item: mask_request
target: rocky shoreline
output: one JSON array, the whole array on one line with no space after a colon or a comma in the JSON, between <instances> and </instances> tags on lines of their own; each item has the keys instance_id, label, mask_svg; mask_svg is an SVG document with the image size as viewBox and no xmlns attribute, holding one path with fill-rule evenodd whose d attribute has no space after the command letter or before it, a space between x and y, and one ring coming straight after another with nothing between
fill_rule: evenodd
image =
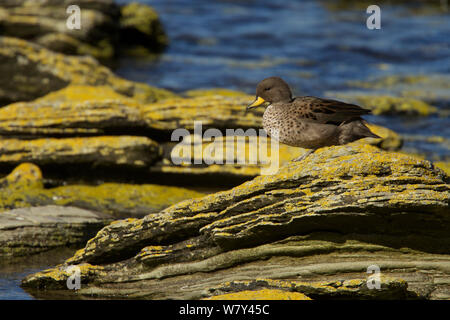
<instances>
[{"instance_id":1,"label":"rocky shoreline","mask_svg":"<svg viewBox=\"0 0 450 320\"><path fill-rule=\"evenodd\" d=\"M61 27L67 17L53 1L49 0L26 6L23 0L10 0L0 7L0 142L0 257L4 260L35 255L59 247L84 247L62 264L25 277L21 285L36 298L217 299L258 297L271 299L450 299L449 162L431 162L402 152L404 137L385 127L370 124L370 129L382 139L369 138L344 146L320 149L306 160L298 163L289 161L305 151L280 144L278 152L280 169L273 175L260 175L273 155L269 154L250 165L251 143L243 138L241 150L230 149L227 141L243 137L226 137L226 129L261 129L261 109L247 114L244 108L254 97L245 93L218 88L177 93L119 77L105 65L119 54L154 54L162 51L168 41L157 14L151 7L134 3L121 7L112 1L84 0L78 2L87 10L82 23L88 27L79 33ZM363 96L342 92L346 98L373 110L374 115L423 117L437 115L441 111L423 97ZM170 137L177 128L189 131L186 141L194 143L181 158L185 163L175 164L173 155L179 143ZM216 139L224 152L202 157L212 146L211 138L193 135L199 121L203 130L216 129L224 136ZM82 288L74 293L67 289L68 267L74 265L81 269ZM367 268L376 264L381 270L381 289L369 290ZM242 162L219 164L229 152Z\"/></svg>"}]
</instances>

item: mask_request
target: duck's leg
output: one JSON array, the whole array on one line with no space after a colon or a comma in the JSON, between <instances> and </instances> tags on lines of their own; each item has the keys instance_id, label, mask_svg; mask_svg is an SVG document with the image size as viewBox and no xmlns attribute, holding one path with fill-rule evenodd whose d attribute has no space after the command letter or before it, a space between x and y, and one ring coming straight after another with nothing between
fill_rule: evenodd
<instances>
[{"instance_id":1,"label":"duck's leg","mask_svg":"<svg viewBox=\"0 0 450 320\"><path fill-rule=\"evenodd\" d=\"M318 149L311 149L301 156L298 157L292 160L294 162L296 162L301 161L305 159L310 155L316 151Z\"/></svg>"}]
</instances>

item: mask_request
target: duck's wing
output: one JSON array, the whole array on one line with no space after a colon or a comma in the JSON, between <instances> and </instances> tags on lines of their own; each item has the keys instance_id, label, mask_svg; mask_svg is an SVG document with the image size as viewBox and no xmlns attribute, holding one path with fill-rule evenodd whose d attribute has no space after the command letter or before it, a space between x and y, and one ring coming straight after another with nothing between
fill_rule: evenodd
<instances>
[{"instance_id":1,"label":"duck's wing","mask_svg":"<svg viewBox=\"0 0 450 320\"><path fill-rule=\"evenodd\" d=\"M359 119L363 115L370 114L371 110L362 108L358 105L350 104L335 100L319 98L310 96L305 96L303 97L298 97L294 99L293 103L295 107L295 113L301 118L312 122L325 123L340 125L341 123Z\"/></svg>"}]
</instances>

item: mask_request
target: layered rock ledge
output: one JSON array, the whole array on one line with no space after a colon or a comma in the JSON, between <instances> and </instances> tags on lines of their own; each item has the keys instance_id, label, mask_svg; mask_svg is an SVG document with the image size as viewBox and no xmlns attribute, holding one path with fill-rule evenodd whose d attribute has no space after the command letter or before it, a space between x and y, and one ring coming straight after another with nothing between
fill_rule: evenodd
<instances>
[{"instance_id":1,"label":"layered rock ledge","mask_svg":"<svg viewBox=\"0 0 450 320\"><path fill-rule=\"evenodd\" d=\"M146 298L156 299L179 298L200 299L228 292L258 289L278 289L302 293L311 298L422 298L437 299L450 298L450 255L449 177L429 162L396 153L383 151L368 145L349 145L321 149L302 162L285 164L275 175L260 176L230 190L209 195L199 199L187 200L141 219L116 221L104 228L71 258L62 265L26 277L22 284L33 294L43 297L50 292L60 296L73 294L85 297ZM64 287L68 276L65 267L75 264L81 268L82 288L75 293L68 292ZM380 290L369 290L365 282L367 278L367 268L372 265L379 266L382 274Z\"/></svg>"},{"instance_id":2,"label":"layered rock ledge","mask_svg":"<svg viewBox=\"0 0 450 320\"><path fill-rule=\"evenodd\" d=\"M18 101L28 101L43 96L48 93L65 87L70 84L75 84L99 86L105 85L110 87L115 91L123 95L134 98L143 102L152 102L169 97L176 96L172 93L163 89L154 88L146 84L129 81L117 76L107 68L101 65L94 59L88 56L71 56L58 53L47 49L37 44L16 38L8 37L0 37L0 73L9 76L0 78L0 105Z\"/></svg>"},{"instance_id":3,"label":"layered rock ledge","mask_svg":"<svg viewBox=\"0 0 450 320\"><path fill-rule=\"evenodd\" d=\"M2 259L34 254L60 247L80 246L96 234L99 229L109 223L112 219L107 215L78 208L72 207L50 206L42 206L44 207L21 208L3 212L0 213L0 256Z\"/></svg>"},{"instance_id":4,"label":"layered rock ledge","mask_svg":"<svg viewBox=\"0 0 450 320\"><path fill-rule=\"evenodd\" d=\"M159 52L167 45L168 41L156 11L147 5L136 3L120 6L112 0L61 0L55 1L49 0L39 1L9 0L0 2L0 28L3 35L18 37L42 45L47 48L54 51L72 55L90 55L100 60L109 61L123 51L122 47L133 48L137 46L144 48L149 52ZM76 20L70 17L74 12L67 13L67 9L74 4L80 8L80 28L70 29L67 25L67 21L71 22Z\"/></svg>"},{"instance_id":5,"label":"layered rock ledge","mask_svg":"<svg viewBox=\"0 0 450 320\"><path fill-rule=\"evenodd\" d=\"M179 187L150 184L104 183L97 185L67 185L50 188L44 188L44 180L40 168L30 163L23 163L16 168L7 176L0 180L0 215L9 209L51 205L64 206L72 206L103 213L108 219L126 217L141 217L153 212L157 212L171 205L183 200L201 197L203 193Z\"/></svg>"}]
</instances>

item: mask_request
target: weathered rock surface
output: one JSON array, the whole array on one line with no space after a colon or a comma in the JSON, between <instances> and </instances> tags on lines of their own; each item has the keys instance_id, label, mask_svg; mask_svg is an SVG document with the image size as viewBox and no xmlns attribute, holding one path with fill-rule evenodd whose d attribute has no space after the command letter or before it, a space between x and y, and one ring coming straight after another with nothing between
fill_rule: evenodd
<instances>
[{"instance_id":1,"label":"weathered rock surface","mask_svg":"<svg viewBox=\"0 0 450 320\"><path fill-rule=\"evenodd\" d=\"M33 254L59 247L73 246L82 244L97 233L96 232L112 220L106 215L73 207L49 206L40 207L22 208L8 211L0 212L0 256L2 259Z\"/></svg>"},{"instance_id":2,"label":"weathered rock surface","mask_svg":"<svg viewBox=\"0 0 450 320\"><path fill-rule=\"evenodd\" d=\"M165 33L156 11L152 8L144 4L133 2L121 7L120 32L120 43L132 48L136 51L136 47L155 52L161 51L163 49L168 45L168 39Z\"/></svg>"},{"instance_id":3,"label":"weathered rock surface","mask_svg":"<svg viewBox=\"0 0 450 320\"><path fill-rule=\"evenodd\" d=\"M86 297L147 298L157 299L174 298L204 298L218 294L217 288L225 288L234 282L262 279L264 283L257 289L287 289L285 284L272 285L271 280L287 280L290 291L301 292L314 299L331 298L450 298L449 177L427 161L415 159L401 154L383 151L368 145L349 145L321 149L302 162L288 164L280 168L277 174L258 177L230 190L209 195L199 199L187 200L138 220L114 222L104 228L70 259L60 266L28 276L23 281L23 286L43 290L56 290L53 294L66 295L65 284L68 275L64 268L71 264L82 267L82 288L76 294ZM372 265L379 266L383 275L382 290L369 290L364 284L367 268ZM234 291L255 290L256 286L247 284Z\"/></svg>"},{"instance_id":4,"label":"weathered rock surface","mask_svg":"<svg viewBox=\"0 0 450 320\"><path fill-rule=\"evenodd\" d=\"M163 30L157 14L151 7L141 4L130 4L120 7L111 0L87 0L39 1L10 0L0 3L0 27L3 35L21 38L40 44L51 50L72 55L89 55L102 60L108 60L117 55L120 47L131 45L140 45L152 51L159 51L167 45L167 38ZM80 29L71 29L67 27L67 20L71 20L66 9L72 5L78 5L80 9Z\"/></svg>"},{"instance_id":5,"label":"weathered rock surface","mask_svg":"<svg viewBox=\"0 0 450 320\"><path fill-rule=\"evenodd\" d=\"M122 94L115 93L114 87L100 86L72 85L30 102L20 102L12 104L0 109L0 134L5 135L63 135L102 134L108 131L112 131L121 133L139 130L155 134L164 140L169 140L173 130L180 128L194 130L194 121L201 122L204 129L211 127L225 130L227 128L251 128L261 126L261 112L245 116L245 106L251 98L250 96L236 97L222 96L218 95L201 97L168 99L160 103L143 104Z\"/></svg>"},{"instance_id":6,"label":"weathered rock surface","mask_svg":"<svg viewBox=\"0 0 450 320\"><path fill-rule=\"evenodd\" d=\"M72 164L105 167L130 167L143 168L148 166L157 160L161 154L159 146L157 143L145 137L121 136L103 136L99 137L59 138L46 138L30 140L10 139L4 138L0 139L0 165L7 166L14 166L24 162L32 162L38 165L70 165Z\"/></svg>"},{"instance_id":7,"label":"weathered rock surface","mask_svg":"<svg viewBox=\"0 0 450 320\"><path fill-rule=\"evenodd\" d=\"M372 110L374 114L391 115L426 116L437 114L443 117L448 117L448 112L447 108L450 104L450 95L449 76L442 74L432 74L426 75L420 74L418 75L392 75L384 77L370 79L366 81L353 81L348 83L353 89L347 91L331 92L327 92L326 95L332 98L338 98L345 101L357 103Z\"/></svg>"},{"instance_id":8,"label":"weathered rock surface","mask_svg":"<svg viewBox=\"0 0 450 320\"><path fill-rule=\"evenodd\" d=\"M383 96L376 95L358 94L353 95L344 93L337 93L336 96L347 101L355 103L371 110L376 115L396 115L419 116L429 116L438 112L437 108L423 101L411 98L381 95Z\"/></svg>"},{"instance_id":9,"label":"weathered rock surface","mask_svg":"<svg viewBox=\"0 0 450 320\"><path fill-rule=\"evenodd\" d=\"M428 103L441 105L450 103L450 79L449 75L443 74L412 74L408 75L393 75L377 78L373 78L366 81L355 81L348 83L353 87L363 89L368 89L381 95L385 94L387 90L397 96L406 97L423 101Z\"/></svg>"},{"instance_id":10,"label":"weathered rock surface","mask_svg":"<svg viewBox=\"0 0 450 320\"><path fill-rule=\"evenodd\" d=\"M146 84L129 81L116 76L107 68L99 64L95 59L88 57L68 56L48 50L41 46L21 39L6 37L0 37L0 91L0 105L18 101L28 101L43 96L48 93L65 87L70 84L76 84L98 86L107 85L120 94L137 99L142 102L150 102L174 96L175 95L166 90L151 87Z\"/></svg>"},{"instance_id":11,"label":"weathered rock surface","mask_svg":"<svg viewBox=\"0 0 450 320\"><path fill-rule=\"evenodd\" d=\"M104 213L111 217L141 217L150 213L159 211L173 204L186 199L201 197L203 194L195 191L179 187L148 184L104 183L98 186L76 185L69 185L52 188L44 188L43 177L38 166L28 163L23 163L15 169L6 177L0 180L0 211L15 208L50 205L67 206L72 206Z\"/></svg>"}]
</instances>

